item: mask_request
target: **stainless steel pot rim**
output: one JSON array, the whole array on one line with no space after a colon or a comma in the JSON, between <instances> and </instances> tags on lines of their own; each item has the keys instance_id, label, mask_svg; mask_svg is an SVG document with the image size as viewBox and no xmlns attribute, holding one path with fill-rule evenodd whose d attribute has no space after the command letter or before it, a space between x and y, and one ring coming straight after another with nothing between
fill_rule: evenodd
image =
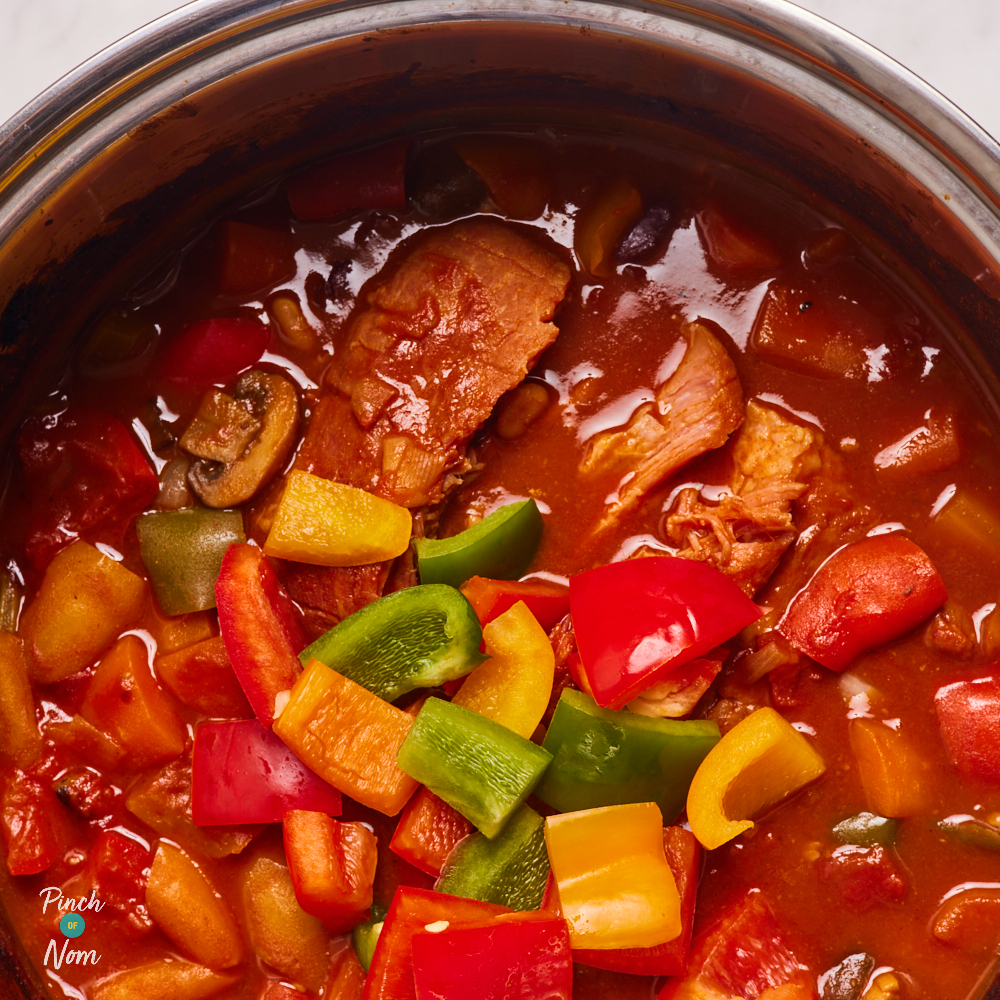
<instances>
[{"instance_id":1,"label":"stainless steel pot rim","mask_svg":"<svg viewBox=\"0 0 1000 1000\"><path fill-rule=\"evenodd\" d=\"M0 129L0 188L45 143L51 155L61 139L95 126L95 119L112 117L119 135L145 117L221 75L311 43L354 34L451 21L533 22L583 26L667 41L665 21L689 25L691 41L710 47L711 37L742 40L743 69L763 71L754 52L826 75L832 88L841 88L845 99L867 107L873 117L863 123L877 143L894 127L936 154L944 164L954 163L996 206L1000 205L1000 145L953 104L909 70L847 32L785 0L585 0L223 0L196 0L114 43L53 84ZM60 175L82 156L82 149L58 165ZM97 130L107 142L110 122Z\"/></svg>"}]
</instances>

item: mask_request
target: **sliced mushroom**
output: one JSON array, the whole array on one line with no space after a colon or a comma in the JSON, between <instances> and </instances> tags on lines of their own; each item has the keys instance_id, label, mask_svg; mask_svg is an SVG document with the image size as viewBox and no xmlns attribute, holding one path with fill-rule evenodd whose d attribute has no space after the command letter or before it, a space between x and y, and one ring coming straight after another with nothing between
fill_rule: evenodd
<instances>
[{"instance_id":1,"label":"sliced mushroom","mask_svg":"<svg viewBox=\"0 0 1000 1000\"><path fill-rule=\"evenodd\" d=\"M192 488L206 506L216 508L232 507L245 502L280 469L295 438L299 416L297 394L291 383L280 375L252 370L240 378L231 397L215 389L208 392L179 443L182 448L200 460L193 463L188 476Z\"/></svg>"}]
</instances>

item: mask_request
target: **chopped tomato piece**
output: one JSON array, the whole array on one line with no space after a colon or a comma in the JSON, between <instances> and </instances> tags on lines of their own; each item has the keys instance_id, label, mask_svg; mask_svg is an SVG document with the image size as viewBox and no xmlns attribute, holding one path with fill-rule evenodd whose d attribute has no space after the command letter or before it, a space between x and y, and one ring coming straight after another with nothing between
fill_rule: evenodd
<instances>
[{"instance_id":1,"label":"chopped tomato piece","mask_svg":"<svg viewBox=\"0 0 1000 1000\"><path fill-rule=\"evenodd\" d=\"M760 617L760 611L736 584L712 567L700 561L663 556L627 560L587 570L570 579L570 601L577 644L589 690L600 707L619 709L645 689L665 679L673 669L712 650Z\"/></svg>"},{"instance_id":2,"label":"chopped tomato piece","mask_svg":"<svg viewBox=\"0 0 1000 1000\"><path fill-rule=\"evenodd\" d=\"M410 144L408 138L345 154L319 164L291 177L285 184L292 211L298 219L306 221L326 219L363 210L403 208L406 204L405 182L405 167Z\"/></svg>"},{"instance_id":3,"label":"chopped tomato piece","mask_svg":"<svg viewBox=\"0 0 1000 1000\"><path fill-rule=\"evenodd\" d=\"M259 549L249 544L235 544L230 546L223 560L216 586L216 598L221 632L227 653L241 685L259 721L269 729L276 715L275 700L279 694L290 690L301 671L298 654L307 644L290 598L281 587L273 570Z\"/></svg>"},{"instance_id":4,"label":"chopped tomato piece","mask_svg":"<svg viewBox=\"0 0 1000 1000\"><path fill-rule=\"evenodd\" d=\"M881 903L901 901L906 895L908 886L891 852L881 845L865 846L846 844L835 849L820 864L820 878L837 886L846 905L856 912L864 912Z\"/></svg>"},{"instance_id":5,"label":"chopped tomato piece","mask_svg":"<svg viewBox=\"0 0 1000 1000\"><path fill-rule=\"evenodd\" d=\"M258 291L293 277L296 271L295 240L287 233L230 220L221 225L221 263L218 290L223 295L241 295Z\"/></svg>"},{"instance_id":6,"label":"chopped tomato piece","mask_svg":"<svg viewBox=\"0 0 1000 1000\"><path fill-rule=\"evenodd\" d=\"M285 814L283 821L284 846L296 897L304 911L320 918L328 931L333 934L345 932L368 919L377 859L376 841L371 831L364 824L339 822L324 813L305 810L291 810Z\"/></svg>"},{"instance_id":7,"label":"chopped tomato piece","mask_svg":"<svg viewBox=\"0 0 1000 1000\"><path fill-rule=\"evenodd\" d=\"M51 787L37 778L16 768L9 778L3 795L0 816L7 849L7 867L11 875L29 875L43 871L53 864L65 851L61 818L61 807Z\"/></svg>"},{"instance_id":8,"label":"chopped tomato piece","mask_svg":"<svg viewBox=\"0 0 1000 1000\"><path fill-rule=\"evenodd\" d=\"M830 669L842 671L861 653L901 636L931 615L945 601L947 594L943 581L930 559L916 544L900 533L873 535L841 548L822 565L805 588L794 597L777 629L794 647Z\"/></svg>"},{"instance_id":9,"label":"chopped tomato piece","mask_svg":"<svg viewBox=\"0 0 1000 1000\"><path fill-rule=\"evenodd\" d=\"M868 376L869 352L885 342L884 325L864 307L818 283L807 282L794 286L782 281L775 281L770 284L755 322L751 338L753 348L765 361L819 379L861 379Z\"/></svg>"},{"instance_id":10,"label":"chopped tomato piece","mask_svg":"<svg viewBox=\"0 0 1000 1000\"><path fill-rule=\"evenodd\" d=\"M443 864L456 844L473 831L473 825L456 810L426 788L422 786L410 801L401 816L389 846L391 850L419 869L435 877L440 875Z\"/></svg>"},{"instance_id":11,"label":"chopped tomato piece","mask_svg":"<svg viewBox=\"0 0 1000 1000\"><path fill-rule=\"evenodd\" d=\"M688 972L684 978L669 981L659 995L657 1000L699 1000L704 997L758 997L766 991L791 984L801 985L804 997L815 997L815 989L808 972L797 960L761 892L752 892L725 911L715 922L700 933L694 941Z\"/></svg>"},{"instance_id":12,"label":"chopped tomato piece","mask_svg":"<svg viewBox=\"0 0 1000 1000\"><path fill-rule=\"evenodd\" d=\"M98 837L89 855L86 875L98 898L120 913L133 930L144 933L154 926L145 905L147 879L154 856L137 841L114 830L105 830Z\"/></svg>"},{"instance_id":13,"label":"chopped tomato piece","mask_svg":"<svg viewBox=\"0 0 1000 1000\"><path fill-rule=\"evenodd\" d=\"M714 205L710 205L697 214L697 224L710 261L726 273L739 277L776 270L781 262L777 252L759 233L729 212L725 211Z\"/></svg>"},{"instance_id":14,"label":"chopped tomato piece","mask_svg":"<svg viewBox=\"0 0 1000 1000\"><path fill-rule=\"evenodd\" d=\"M494 580L474 575L459 588L475 609L480 622L484 626L507 611L518 601L523 601L544 630L548 633L570 610L569 593L566 587L543 580L516 581Z\"/></svg>"},{"instance_id":15,"label":"chopped tomato piece","mask_svg":"<svg viewBox=\"0 0 1000 1000\"><path fill-rule=\"evenodd\" d=\"M949 684L939 688L935 696L935 706L943 738L958 768L968 780L983 781L1000 786L1000 676L994 673Z\"/></svg>"},{"instance_id":16,"label":"chopped tomato piece","mask_svg":"<svg viewBox=\"0 0 1000 1000\"><path fill-rule=\"evenodd\" d=\"M572 1000L572 967L570 941L565 921L555 914L530 911L513 914L502 914L491 919L460 927L429 925L413 934L412 944L414 981L417 1000L464 1000L474 997L480 1000Z\"/></svg>"},{"instance_id":17,"label":"chopped tomato piece","mask_svg":"<svg viewBox=\"0 0 1000 1000\"><path fill-rule=\"evenodd\" d=\"M33 418L26 422L16 442L23 466L32 510L25 547L28 558L37 570L44 568L58 551L84 532L95 531L107 532L113 538L119 537L132 517L149 504L159 491L159 482L148 461L126 426L107 414L72 407L55 417Z\"/></svg>"}]
</instances>

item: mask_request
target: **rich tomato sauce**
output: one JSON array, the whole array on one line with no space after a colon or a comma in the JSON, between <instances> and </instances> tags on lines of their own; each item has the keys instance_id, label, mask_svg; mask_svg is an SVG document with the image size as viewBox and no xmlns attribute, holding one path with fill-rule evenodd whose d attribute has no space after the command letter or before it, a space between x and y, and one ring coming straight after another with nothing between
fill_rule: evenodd
<instances>
[{"instance_id":1,"label":"rich tomato sauce","mask_svg":"<svg viewBox=\"0 0 1000 1000\"><path fill-rule=\"evenodd\" d=\"M996 575L1000 554L996 434L992 402L979 398L937 313L821 204L774 189L743 170L683 154L591 137L539 135L522 140L541 167L548 205L541 217L511 223L549 246L573 268L570 289L555 318L561 333L528 374L549 396L545 410L518 436L504 440L491 418L473 439L475 470L443 503L439 532L453 534L510 499L534 497L545 515L545 534L530 574L559 580L648 546L666 551L661 524L680 487L692 483L708 495L726 485L726 459L715 450L683 466L609 531L597 532L608 490L580 472L583 443L597 432L620 427L678 366L686 322L706 322L735 362L744 394L821 433L838 465L827 470L844 501L871 509L870 524L898 524L932 559L948 587L950 613L966 642L935 641L933 622L858 658L848 674L879 692L870 713L906 733L924 762L933 804L927 814L903 819L891 854L903 886L900 898L849 899L830 863L833 825L868 808L848 734L850 708L841 674L803 664L780 711L809 737L826 762L825 776L757 819L755 828L707 855L698 898L696 933L755 888L765 896L796 957L816 978L859 950L899 975L903 1000L965 997L988 964L989 954L937 940L929 929L945 895L966 883L1000 884L1000 853L964 843L936 825L944 817L966 813L985 820L1000 807L998 788L962 781L942 739L934 706L935 691L949 681L983 673L1000 656ZM153 412L177 434L190 420L202 393L156 382L157 344L168 343L191 321L214 316L259 316L280 289L294 292L315 339L305 350L277 337L261 365L291 375L308 414L364 284L429 221L414 210L362 212L342 220L302 223L292 217L281 185L230 218L289 235L296 249L294 277L249 295L219 293L217 274L221 222L157 270L133 296L116 305L140 346L110 361L85 350L37 412L58 413L69 403L108 411L129 426L150 425ZM113 808L97 822L65 810L66 853L46 872L3 878L3 898L31 960L41 969L53 929L52 910L42 919L40 891L61 885L67 894L101 830L121 829L154 849L157 835L124 806L130 787L144 776L124 768L103 775L118 791ZM584 273L574 260L574 227L597 197L624 176L665 219L652 252L602 278ZM144 918L140 900L111 919L88 919L87 946L103 955L100 966L43 970L52 996L79 996L95 978L175 952L170 941ZM694 712L729 727L745 710L775 701L768 677L748 682L738 637L723 672ZM880 469L875 458L930 418L945 416L958 441L960 460L930 470ZM23 577L28 603L42 578L23 557L26 505L23 473L15 460L3 506L2 554ZM238 912L238 876L251 852L281 857L280 837L269 829L241 854L196 860ZM654 997L658 981L577 967L575 997ZM375 825L381 846L375 897L387 904L396 881L427 887L431 881L386 850L393 823L354 807ZM42 728L77 711L92 667L81 676L34 690ZM709 216L743 235L766 264L744 267L712 245ZM796 326L783 347L765 339L760 319L771 300L816 320ZM257 998L277 973L250 957L226 997ZM38 774L50 782L77 763L49 745ZM983 515L972 522L942 516L952 494L980 506ZM141 574L134 531L117 538L85 537L112 545ZM418 140L410 157L429 156L447 137ZM844 350L833 363L822 351L840 336ZM248 535L264 500L247 505ZM176 704L191 732L200 716Z\"/></svg>"}]
</instances>

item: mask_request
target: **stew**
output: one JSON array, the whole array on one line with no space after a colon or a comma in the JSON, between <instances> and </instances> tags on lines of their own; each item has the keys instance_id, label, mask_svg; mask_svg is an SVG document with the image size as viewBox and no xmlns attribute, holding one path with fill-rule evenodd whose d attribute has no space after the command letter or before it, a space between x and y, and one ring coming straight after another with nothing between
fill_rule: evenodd
<instances>
[{"instance_id":1,"label":"stew","mask_svg":"<svg viewBox=\"0 0 1000 1000\"><path fill-rule=\"evenodd\" d=\"M155 297L125 297L94 321L70 370L20 427L2 502L0 646L2 901L52 997L270 1000L406 998L659 998L663 1000L934 1000L969 997L1000 946L1000 466L996 427L937 308L817 199L783 191L732 165L626 140L549 132L419 136L329 159L217 222Z\"/></svg>"}]
</instances>

